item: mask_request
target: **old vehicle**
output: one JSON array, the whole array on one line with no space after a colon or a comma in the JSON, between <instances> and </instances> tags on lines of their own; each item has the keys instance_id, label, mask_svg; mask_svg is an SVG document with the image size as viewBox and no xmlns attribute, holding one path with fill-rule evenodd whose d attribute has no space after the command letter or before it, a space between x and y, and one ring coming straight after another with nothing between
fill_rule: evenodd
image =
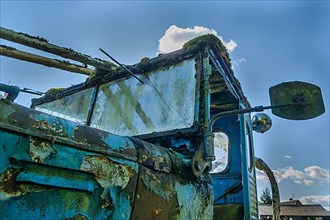
<instances>
[{"instance_id":1,"label":"old vehicle","mask_svg":"<svg viewBox=\"0 0 330 220\"><path fill-rule=\"evenodd\" d=\"M19 88L2 84L0 88L8 93L7 99L0 100L0 208L1 219L53 219L241 219L258 219L255 169L252 130L264 131L270 125L266 116L260 115L252 122L250 112L273 108L275 114L289 118L294 114L295 120L314 117L325 112L318 87L300 82L282 84L272 88L272 107L251 107L231 69L229 56L219 39L212 35L207 35L193 39L185 44L183 49L151 59L145 58L135 65L123 67L88 57L86 63L95 67L94 71L82 66L77 67L66 63L47 62L47 65L78 72L92 73L85 82L65 89L52 90L40 98L32 100L31 109L12 102L19 92ZM13 41L73 59L82 59L86 57L71 50L51 45L43 40L1 28L1 38L7 39L10 34ZM0 54L13 57L21 51L3 46ZM39 63L38 58L16 55L17 58ZM279 89L291 93L291 98L278 93ZM290 88L295 86L294 93Z\"/></svg>"}]
</instances>

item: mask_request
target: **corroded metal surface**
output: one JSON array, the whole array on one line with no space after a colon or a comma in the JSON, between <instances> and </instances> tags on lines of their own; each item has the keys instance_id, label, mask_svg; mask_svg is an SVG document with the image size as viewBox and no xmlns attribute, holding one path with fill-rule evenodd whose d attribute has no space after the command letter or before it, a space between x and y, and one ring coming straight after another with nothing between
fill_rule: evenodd
<instances>
[{"instance_id":1,"label":"corroded metal surface","mask_svg":"<svg viewBox=\"0 0 330 220\"><path fill-rule=\"evenodd\" d=\"M204 182L196 183L191 171L191 159L168 148L158 146L132 138L132 140L49 115L13 104L6 104L0 101L0 143L2 150L0 157L0 202L1 208L0 215L7 219L11 219L18 215L24 218L43 219L55 218L70 219L128 219L155 218L194 219L208 219L212 218L213 191L209 184Z\"/></svg>"},{"instance_id":2,"label":"corroded metal surface","mask_svg":"<svg viewBox=\"0 0 330 220\"><path fill-rule=\"evenodd\" d=\"M191 164L191 159L184 155L176 152L169 148L158 146L133 138L131 138L136 145L138 149L138 162L143 165L150 168L167 173L171 173L176 174L182 177L192 177Z\"/></svg>"},{"instance_id":3,"label":"corroded metal surface","mask_svg":"<svg viewBox=\"0 0 330 220\"><path fill-rule=\"evenodd\" d=\"M35 138L31 137L30 147L29 152L30 158L31 156L32 161L42 163L44 163L46 159L52 155L52 154L56 154L56 150L52 147L52 143L49 141L40 141L40 139Z\"/></svg>"},{"instance_id":4,"label":"corroded metal surface","mask_svg":"<svg viewBox=\"0 0 330 220\"><path fill-rule=\"evenodd\" d=\"M60 56L80 62L86 65L86 64L107 70L113 68L114 64L104 60L93 58L88 55L82 54L71 49L62 47L49 43L47 39L41 37L31 36L27 34L14 31L6 28L0 27L0 38L4 39L34 48Z\"/></svg>"},{"instance_id":5,"label":"corroded metal surface","mask_svg":"<svg viewBox=\"0 0 330 220\"><path fill-rule=\"evenodd\" d=\"M16 105L9 105L0 101L0 144L1 148L0 161L0 215L5 219L14 219L16 215L26 219L64 219L68 218L75 219L129 219L132 211L138 174L137 156L135 146L129 139L79 125L75 123Z\"/></svg>"},{"instance_id":6,"label":"corroded metal surface","mask_svg":"<svg viewBox=\"0 0 330 220\"><path fill-rule=\"evenodd\" d=\"M141 167L140 175L136 197L137 202L135 203L135 207L131 217L134 219L212 219L213 213L213 195L212 188L206 183L199 183L187 181L172 175L148 169Z\"/></svg>"},{"instance_id":7,"label":"corroded metal surface","mask_svg":"<svg viewBox=\"0 0 330 220\"><path fill-rule=\"evenodd\" d=\"M280 218L280 214L281 210L280 205L280 194L278 185L274 175L271 169L270 168L262 159L255 157L255 164L256 168L264 172L265 172L269 179L271 185L272 193L272 209L273 207L272 218L275 220L279 220Z\"/></svg>"},{"instance_id":8,"label":"corroded metal surface","mask_svg":"<svg viewBox=\"0 0 330 220\"><path fill-rule=\"evenodd\" d=\"M8 105L0 101L0 146L3 152L0 156L0 177L2 181L0 185L0 215L10 219L16 216L37 219L57 218L64 219L213 219L213 193L206 167L209 163L204 157L213 158L206 145L211 145L212 140L205 141L206 125L211 116L219 112L238 108L239 101L236 96L230 95L234 89L242 101L246 101L238 84L231 86L233 82L223 79L228 75L233 78L232 71L223 65L221 50L213 43L209 42L192 48L188 48L152 59L144 58L136 67L140 68L139 72L147 83L141 84L135 79L128 77L126 72L116 69L106 72L97 70L86 82L55 93L52 97L48 95L34 102L33 107L42 108L53 116L13 104ZM241 186L236 187L236 182L242 182L241 160L234 157L230 159L237 164L233 168L237 169L236 176L225 176L230 180L235 179L235 183L229 190L230 196L226 188L220 189L228 193L222 198L236 200L230 202L243 204L243 190ZM153 143L148 143L131 138L119 136L108 132L124 135L146 136ZM193 171L196 167L199 171L197 176ZM91 128L75 122L89 124ZM244 207L248 207L250 202L245 202ZM227 183L221 187L228 187Z\"/></svg>"},{"instance_id":9,"label":"corroded metal surface","mask_svg":"<svg viewBox=\"0 0 330 220\"><path fill-rule=\"evenodd\" d=\"M21 132L30 135L35 135L51 141L65 143L80 149L116 156L131 160L137 160L137 155L135 147L131 141L127 138L118 136L110 133L85 126L57 117L56 117L20 106L15 104L10 105L6 104L0 100L1 107L0 112L0 127Z\"/></svg>"}]
</instances>

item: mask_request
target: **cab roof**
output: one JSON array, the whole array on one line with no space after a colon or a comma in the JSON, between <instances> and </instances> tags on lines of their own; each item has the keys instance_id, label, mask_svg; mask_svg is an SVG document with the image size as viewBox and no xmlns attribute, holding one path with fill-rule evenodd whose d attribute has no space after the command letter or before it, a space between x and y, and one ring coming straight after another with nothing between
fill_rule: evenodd
<instances>
[{"instance_id":1,"label":"cab roof","mask_svg":"<svg viewBox=\"0 0 330 220\"><path fill-rule=\"evenodd\" d=\"M160 68L167 68L188 59L191 59L200 56L204 57L209 56L213 61L212 72L220 72L217 77L211 78L210 82L212 91L217 91L221 90L221 94L230 93L237 99L241 100L247 107L249 104L243 93L240 82L235 77L232 68L229 55L225 47L217 36L210 34L206 35L200 36L193 39L184 44L182 49L164 54L160 54L156 57L150 59L146 57L141 59L139 63L132 65L124 65L135 74L144 74ZM31 107L34 107L78 92L86 89L112 81L129 77L131 77L130 73L121 67L113 65L110 69L105 70L103 69L95 68L94 73L87 78L85 82L63 89L49 89L42 98L32 99Z\"/></svg>"}]
</instances>

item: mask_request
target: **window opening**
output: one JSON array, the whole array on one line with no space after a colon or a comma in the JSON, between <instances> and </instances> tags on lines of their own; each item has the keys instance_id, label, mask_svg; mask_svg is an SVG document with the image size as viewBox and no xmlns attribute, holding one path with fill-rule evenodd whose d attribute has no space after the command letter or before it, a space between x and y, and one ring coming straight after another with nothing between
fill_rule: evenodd
<instances>
[{"instance_id":1,"label":"window opening","mask_svg":"<svg viewBox=\"0 0 330 220\"><path fill-rule=\"evenodd\" d=\"M229 139L226 133L222 132L217 132L213 134L215 135L214 139L214 147L215 159L212 163L212 168L211 173L218 173L224 171L228 164L228 155L229 143Z\"/></svg>"}]
</instances>

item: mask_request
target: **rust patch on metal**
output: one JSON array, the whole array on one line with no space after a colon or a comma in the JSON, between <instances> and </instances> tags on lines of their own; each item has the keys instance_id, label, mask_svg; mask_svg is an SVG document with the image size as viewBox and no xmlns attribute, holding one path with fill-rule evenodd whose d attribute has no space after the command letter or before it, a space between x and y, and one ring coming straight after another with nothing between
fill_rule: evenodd
<instances>
[{"instance_id":1,"label":"rust patch on metal","mask_svg":"<svg viewBox=\"0 0 330 220\"><path fill-rule=\"evenodd\" d=\"M177 219L175 218L178 214L178 202L175 196L168 196L168 200L157 194L156 194L154 189L157 188L161 183L161 186L166 186L169 181L163 181L165 182L157 181L155 177L151 180L151 184L145 184L145 180L139 177L138 181L139 181L138 185L137 194L135 198L134 208L132 214L131 219ZM144 173L147 169L143 168L142 175L146 175Z\"/></svg>"},{"instance_id":2,"label":"rust patch on metal","mask_svg":"<svg viewBox=\"0 0 330 220\"><path fill-rule=\"evenodd\" d=\"M57 122L51 123L51 124L44 120L38 120L34 121L36 122L33 127L37 129L46 133L49 133L63 137L68 138L69 136L66 132L62 124L61 124Z\"/></svg>"},{"instance_id":3,"label":"rust patch on metal","mask_svg":"<svg viewBox=\"0 0 330 220\"><path fill-rule=\"evenodd\" d=\"M104 156L92 156L88 155L85 156L81 165L80 170L86 171L94 174L97 181L103 188L107 188L111 186L118 186L122 188L122 189L126 187L131 177L135 174L134 170L130 167L126 165L117 163Z\"/></svg>"},{"instance_id":4,"label":"rust patch on metal","mask_svg":"<svg viewBox=\"0 0 330 220\"><path fill-rule=\"evenodd\" d=\"M0 174L0 200L5 200L9 199L13 197L19 197L31 192L39 192L43 191L47 189L46 187L42 186L33 185L25 183L18 183L15 181L17 176L21 171L22 170L11 168L7 168L4 172Z\"/></svg>"},{"instance_id":5,"label":"rust patch on metal","mask_svg":"<svg viewBox=\"0 0 330 220\"><path fill-rule=\"evenodd\" d=\"M44 163L47 158L53 154L56 154L57 152L52 146L51 142L42 140L35 138L31 137L30 147L29 152L29 156L31 157L32 161L40 163Z\"/></svg>"},{"instance_id":6,"label":"rust patch on metal","mask_svg":"<svg viewBox=\"0 0 330 220\"><path fill-rule=\"evenodd\" d=\"M157 176L155 172L153 172L148 169L146 169L141 177L144 184L147 188L153 191L153 192L167 201L169 201L175 196L174 181L173 183L174 180L165 174L159 172Z\"/></svg>"},{"instance_id":7,"label":"rust patch on metal","mask_svg":"<svg viewBox=\"0 0 330 220\"><path fill-rule=\"evenodd\" d=\"M107 133L103 131L99 130L98 132L96 129L90 129L87 127L81 126L77 126L74 131L73 137L75 141L82 143L88 144L95 147L99 148L103 148L106 152L106 149L107 145L102 141L101 136L105 136Z\"/></svg>"},{"instance_id":8,"label":"rust patch on metal","mask_svg":"<svg viewBox=\"0 0 330 220\"><path fill-rule=\"evenodd\" d=\"M124 139L124 137L118 136L109 133L101 130L84 126L77 126L74 131L73 135L74 141L86 144L103 152L107 153L111 152L112 155L128 159L136 160L137 154L136 149L131 147L133 146L128 146L128 143L123 141L122 140L123 144L118 150L114 147L109 145L109 144L111 137L110 135L114 135L113 137L115 139Z\"/></svg>"},{"instance_id":9,"label":"rust patch on metal","mask_svg":"<svg viewBox=\"0 0 330 220\"><path fill-rule=\"evenodd\" d=\"M68 218L64 219L67 220L89 220L89 218L82 214L76 214L75 216Z\"/></svg>"},{"instance_id":10,"label":"rust patch on metal","mask_svg":"<svg viewBox=\"0 0 330 220\"><path fill-rule=\"evenodd\" d=\"M95 155L86 155L83 159L80 169L81 170L95 174L95 179L100 185L104 189L100 196L102 203L102 208L110 209L114 209L113 218L116 219L124 218L128 218L132 208L133 204L133 200L135 192L137 179L137 169L136 164L132 162L128 162L124 160L116 159L111 159L107 157L103 156Z\"/></svg>"},{"instance_id":11,"label":"rust patch on metal","mask_svg":"<svg viewBox=\"0 0 330 220\"><path fill-rule=\"evenodd\" d=\"M212 219L213 213L213 191L211 185L202 182L198 183L182 179L182 178L175 175L156 171L141 167L136 199L132 216L133 219L142 219L140 218L149 219Z\"/></svg>"}]
</instances>

